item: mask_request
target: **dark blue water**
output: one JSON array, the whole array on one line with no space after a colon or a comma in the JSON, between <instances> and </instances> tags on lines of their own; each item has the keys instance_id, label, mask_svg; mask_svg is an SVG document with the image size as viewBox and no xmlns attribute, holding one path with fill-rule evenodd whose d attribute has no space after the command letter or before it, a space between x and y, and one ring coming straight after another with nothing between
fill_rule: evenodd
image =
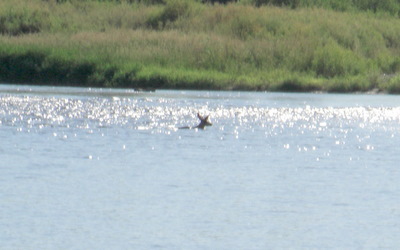
<instances>
[{"instance_id":1,"label":"dark blue water","mask_svg":"<svg viewBox=\"0 0 400 250\"><path fill-rule=\"evenodd\" d=\"M400 150L400 97L386 95L348 95L173 91L158 91L154 93L141 93L125 90L62 88L0 85L0 240L2 249L289 249L396 249L400 244ZM203 130L177 130L181 126L197 126L197 112L210 116L213 126Z\"/></svg>"}]
</instances>

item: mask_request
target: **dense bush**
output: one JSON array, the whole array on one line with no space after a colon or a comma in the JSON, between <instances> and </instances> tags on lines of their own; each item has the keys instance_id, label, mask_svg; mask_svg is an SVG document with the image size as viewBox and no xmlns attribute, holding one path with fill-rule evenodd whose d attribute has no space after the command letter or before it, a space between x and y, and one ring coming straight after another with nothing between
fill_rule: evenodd
<instances>
[{"instance_id":1,"label":"dense bush","mask_svg":"<svg viewBox=\"0 0 400 250\"><path fill-rule=\"evenodd\" d=\"M312 7L316 7L336 10L340 11L353 10L370 11L375 13L380 12L384 12L389 13L393 15L398 15L400 10L400 0L251 0L251 2L257 6L268 5L283 6L293 8Z\"/></svg>"},{"instance_id":2,"label":"dense bush","mask_svg":"<svg viewBox=\"0 0 400 250\"><path fill-rule=\"evenodd\" d=\"M96 68L94 64L90 62L84 62L66 61L62 59L48 56L48 54L42 51L27 51L22 53L15 53L11 54L3 53L0 56L1 67L0 72L0 79L10 81L11 78L15 82L30 82L32 81L40 83L48 83L48 82L60 84L67 83L71 84L76 83L83 84L87 83L88 79L96 70Z\"/></svg>"},{"instance_id":3,"label":"dense bush","mask_svg":"<svg viewBox=\"0 0 400 250\"><path fill-rule=\"evenodd\" d=\"M253 0L253 2L256 6L269 5L273 5L283 7L290 7L294 8L298 6L298 4L299 0Z\"/></svg>"},{"instance_id":4,"label":"dense bush","mask_svg":"<svg viewBox=\"0 0 400 250\"><path fill-rule=\"evenodd\" d=\"M75 51L65 51L57 52L53 50L32 48L30 49L18 48L17 50L2 48L0 51L0 81L9 81L21 83L27 82L36 83L49 83L59 85L79 85L102 86L112 86L127 87L131 83L135 81L135 76L139 68L136 64L128 64L121 67L118 65L108 64L104 64L102 58L92 59L84 59L76 60Z\"/></svg>"},{"instance_id":5,"label":"dense bush","mask_svg":"<svg viewBox=\"0 0 400 250\"><path fill-rule=\"evenodd\" d=\"M239 1L237 0L202 0L203 3L209 3L214 4L218 3L219 4L226 4L230 3Z\"/></svg>"},{"instance_id":6,"label":"dense bush","mask_svg":"<svg viewBox=\"0 0 400 250\"><path fill-rule=\"evenodd\" d=\"M376 13L377 12L387 12L396 15L398 15L400 10L400 1L398 0L353 0L353 4L357 9L371 11Z\"/></svg>"},{"instance_id":7,"label":"dense bush","mask_svg":"<svg viewBox=\"0 0 400 250\"><path fill-rule=\"evenodd\" d=\"M365 72L366 67L361 59L355 54L351 51L347 49L340 47L335 41L329 41L328 44L316 49L314 59L312 62L312 68L315 73L319 76L329 78L341 76L351 75L355 75L360 74Z\"/></svg>"},{"instance_id":8,"label":"dense bush","mask_svg":"<svg viewBox=\"0 0 400 250\"><path fill-rule=\"evenodd\" d=\"M150 27L158 29L161 29L170 24L181 18L187 17L189 15L191 8L191 2L188 0L169 0L163 8L163 10L159 13L153 16L148 19L147 23Z\"/></svg>"},{"instance_id":9,"label":"dense bush","mask_svg":"<svg viewBox=\"0 0 400 250\"><path fill-rule=\"evenodd\" d=\"M382 88L386 90L390 93L400 94L400 75L384 75L384 79L385 77L386 79L382 85L383 85Z\"/></svg>"},{"instance_id":10,"label":"dense bush","mask_svg":"<svg viewBox=\"0 0 400 250\"><path fill-rule=\"evenodd\" d=\"M7 10L0 10L0 34L13 35L18 35L30 33L37 33L41 31L43 27L47 25L48 21L48 13L42 11L36 10L32 10L27 8L14 10L11 8Z\"/></svg>"}]
</instances>

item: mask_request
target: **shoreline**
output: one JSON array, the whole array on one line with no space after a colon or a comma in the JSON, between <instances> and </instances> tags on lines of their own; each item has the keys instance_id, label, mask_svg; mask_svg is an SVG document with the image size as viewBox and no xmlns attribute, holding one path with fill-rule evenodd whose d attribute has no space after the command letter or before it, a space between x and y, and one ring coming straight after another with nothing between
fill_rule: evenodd
<instances>
[{"instance_id":1,"label":"shoreline","mask_svg":"<svg viewBox=\"0 0 400 250\"><path fill-rule=\"evenodd\" d=\"M137 89L126 87L112 87L90 86L84 86L76 84L74 85L62 85L42 84L20 83L4 82L0 82L0 86L14 86L19 87L19 86L28 88L31 87L67 88L76 89L86 89L90 91L95 90L95 92L105 90L110 90L126 92L141 93L154 93L160 91L204 91L239 92L243 92L274 93L290 93L297 94L295 93L314 94L339 94L348 95L346 94L355 95L398 95L398 93L391 93L377 89L374 89L366 91L342 92L333 92L317 90L315 91L290 91L268 90L260 90L238 89L200 89L170 88L153 88L149 89L137 88ZM17 88L16 92L24 92L31 93L31 91L25 90L21 90Z\"/></svg>"}]
</instances>

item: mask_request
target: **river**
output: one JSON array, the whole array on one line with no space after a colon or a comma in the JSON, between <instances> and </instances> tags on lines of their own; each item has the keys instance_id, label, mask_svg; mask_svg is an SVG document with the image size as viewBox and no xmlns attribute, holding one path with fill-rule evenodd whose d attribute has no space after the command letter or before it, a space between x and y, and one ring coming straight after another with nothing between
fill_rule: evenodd
<instances>
[{"instance_id":1,"label":"river","mask_svg":"<svg viewBox=\"0 0 400 250\"><path fill-rule=\"evenodd\" d=\"M150 93L119 89L66 88L7 85L0 85L0 249L396 249L400 244L400 97L392 95L264 93L244 92L172 91L162 90ZM202 129L177 129L182 126L194 126L198 124L197 113L209 115L213 126Z\"/></svg>"}]
</instances>

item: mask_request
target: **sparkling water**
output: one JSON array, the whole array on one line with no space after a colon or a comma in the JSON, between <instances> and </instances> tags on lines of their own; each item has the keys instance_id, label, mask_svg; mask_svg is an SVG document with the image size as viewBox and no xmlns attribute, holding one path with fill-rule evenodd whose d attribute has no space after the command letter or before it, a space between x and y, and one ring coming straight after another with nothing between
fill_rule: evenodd
<instances>
[{"instance_id":1,"label":"sparkling water","mask_svg":"<svg viewBox=\"0 0 400 250\"><path fill-rule=\"evenodd\" d=\"M388 95L354 95L184 91L159 91L152 93L143 93L130 90L40 87L8 85L0 85L0 249L330 249L396 249L400 244L400 97ZM177 129L182 126L197 126L197 112L209 116L213 126L205 129Z\"/></svg>"}]
</instances>

